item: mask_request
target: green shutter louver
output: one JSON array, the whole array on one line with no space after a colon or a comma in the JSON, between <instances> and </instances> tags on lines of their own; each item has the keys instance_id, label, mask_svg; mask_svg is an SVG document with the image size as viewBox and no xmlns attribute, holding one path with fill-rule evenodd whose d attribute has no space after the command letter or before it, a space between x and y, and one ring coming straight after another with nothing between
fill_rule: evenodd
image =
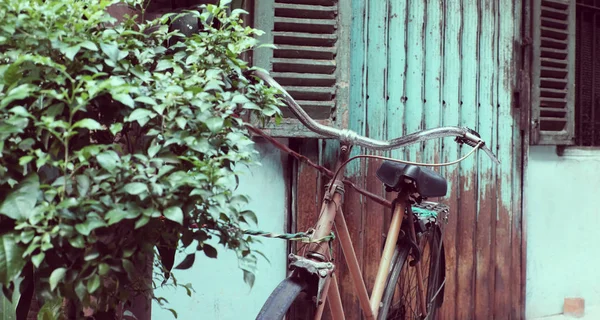
<instances>
[{"instance_id":1,"label":"green shutter louver","mask_svg":"<svg viewBox=\"0 0 600 320\"><path fill-rule=\"evenodd\" d=\"M344 37L340 31L348 24L349 17L339 5L339 0L256 0L255 15L255 27L266 32L259 40L263 43L270 43L275 45L277 49L267 48L256 49L253 56L254 65L266 69L298 102L311 117L329 125L335 125L339 120L340 111L347 103L347 85L343 87L338 85L348 76L348 46L349 36ZM313 134L307 131L293 117L287 108L283 108L284 120L281 126L272 125L267 128L273 136L309 137Z\"/></svg>"},{"instance_id":2,"label":"green shutter louver","mask_svg":"<svg viewBox=\"0 0 600 320\"><path fill-rule=\"evenodd\" d=\"M531 143L543 145L569 145L574 143L575 86L575 1L563 0L534 0L532 16L533 20L533 46L531 106Z\"/></svg>"}]
</instances>

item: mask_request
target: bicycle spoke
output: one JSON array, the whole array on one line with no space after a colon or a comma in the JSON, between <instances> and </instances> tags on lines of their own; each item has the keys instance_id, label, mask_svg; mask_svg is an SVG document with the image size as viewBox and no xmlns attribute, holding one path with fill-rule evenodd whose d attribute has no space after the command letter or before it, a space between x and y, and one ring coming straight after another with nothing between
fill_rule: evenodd
<instances>
[{"instance_id":1,"label":"bicycle spoke","mask_svg":"<svg viewBox=\"0 0 600 320\"><path fill-rule=\"evenodd\" d=\"M423 288L426 299L425 303L428 313L434 306L433 302L441 290L441 286L436 288L435 282L438 277L440 270L435 269L431 270L432 266L437 266L437 260L439 257L439 248L432 247L432 240L433 234L428 233L419 235L419 246L421 249L421 260L418 266L413 267L408 264L415 258L411 255L407 260L402 267L396 290L394 294L387 319L399 319L406 320L425 319L427 315L422 315L420 305L422 297L419 293L419 289L417 277L416 267L420 267L422 274Z\"/></svg>"}]
</instances>

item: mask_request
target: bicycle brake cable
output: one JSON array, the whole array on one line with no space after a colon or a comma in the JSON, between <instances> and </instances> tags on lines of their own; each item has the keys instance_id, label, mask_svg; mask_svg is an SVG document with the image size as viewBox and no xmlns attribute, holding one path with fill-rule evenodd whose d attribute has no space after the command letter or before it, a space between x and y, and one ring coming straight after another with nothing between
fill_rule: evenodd
<instances>
[{"instance_id":1,"label":"bicycle brake cable","mask_svg":"<svg viewBox=\"0 0 600 320\"><path fill-rule=\"evenodd\" d=\"M342 163L342 164L335 172L331 181L335 181L341 170L343 170L347 164L353 160L360 158L368 158L384 160L400 163L411 165L420 166L439 167L453 165L462 161L473 154L477 150L484 145L482 140L467 153L467 154L460 158L456 160L448 162L442 163L425 163L415 162L404 160L396 159L388 157L373 155L358 155L350 158ZM335 188L331 188L330 192L332 197Z\"/></svg>"}]
</instances>

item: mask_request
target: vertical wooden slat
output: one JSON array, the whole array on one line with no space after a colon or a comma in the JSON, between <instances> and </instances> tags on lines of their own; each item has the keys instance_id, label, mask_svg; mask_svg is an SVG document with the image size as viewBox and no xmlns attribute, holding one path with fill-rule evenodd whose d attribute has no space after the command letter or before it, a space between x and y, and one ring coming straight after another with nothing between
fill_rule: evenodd
<instances>
[{"instance_id":1,"label":"vertical wooden slat","mask_svg":"<svg viewBox=\"0 0 600 320\"><path fill-rule=\"evenodd\" d=\"M486 157L482 155L478 157L479 170L478 179L478 191L479 197L477 213L477 230L475 246L476 252L475 288L474 292L475 310L475 319L490 319L493 314L490 306L494 300L495 291L490 289L494 287L493 282L493 275L492 254L493 250L492 235L495 221L496 209L496 185L495 178L496 166ZM497 44L497 6L495 2L487 1L480 7L481 25L479 39L479 109L478 120L479 132L489 146L495 146L497 125L496 120L497 101L495 81L498 72L495 67Z\"/></svg>"},{"instance_id":2,"label":"vertical wooden slat","mask_svg":"<svg viewBox=\"0 0 600 320\"><path fill-rule=\"evenodd\" d=\"M404 120L406 88L406 79L407 63L406 59L407 31L406 25L408 17L407 1L388 1L388 17L387 40L387 72L386 76L387 100L386 106L387 118L385 132L387 139L391 139L402 136L406 133L406 123ZM404 150L400 149L396 149L386 153L390 157L398 159L405 159ZM385 210L384 225L383 233L388 229L392 214L391 210ZM385 195L388 200L393 201L396 193L390 192Z\"/></svg>"},{"instance_id":3,"label":"vertical wooden slat","mask_svg":"<svg viewBox=\"0 0 600 320\"><path fill-rule=\"evenodd\" d=\"M525 280L522 276L520 267L526 263L521 259L523 246L522 239L522 225L521 221L523 214L523 209L521 195L521 189L523 176L521 172L523 165L523 155L522 151L523 145L523 138L520 126L518 122L513 121L513 131L512 148L513 152L512 165L512 174L511 241L510 247L512 252L511 267L511 310L510 319L522 319L524 316L524 310L525 296L521 295L522 291L521 288L525 286ZM508 78L503 81L505 91L507 90L511 93L516 84L517 79L514 74L513 70L519 70L520 67L519 46L509 48L505 48L505 58L508 63L508 70L512 72L505 72L504 76ZM513 21L520 21L521 13L521 5L517 2L502 3L501 10L505 19ZM512 23L507 31L503 38L505 42L510 38L519 40L522 34L520 23ZM518 105L519 101L514 101L515 96L510 94L510 103L512 112L512 119L520 119L520 115L515 107ZM573 10L571 14L576 14ZM506 85L507 80L509 85Z\"/></svg>"},{"instance_id":4,"label":"vertical wooden slat","mask_svg":"<svg viewBox=\"0 0 600 320\"><path fill-rule=\"evenodd\" d=\"M443 37L444 29L443 23L444 19L443 14L443 1L439 0L429 0L425 9L426 15L425 44L425 57L424 96L425 128L434 128L442 125L442 96L443 76L442 72L443 56ZM441 140L433 140L426 143L426 147L424 151L426 162L431 163L440 162L441 158Z\"/></svg>"},{"instance_id":5,"label":"vertical wooden slat","mask_svg":"<svg viewBox=\"0 0 600 320\"><path fill-rule=\"evenodd\" d=\"M459 107L460 97L458 96L462 74L461 73L461 62L459 58L460 50L458 41L462 23L462 6L460 1L451 1L445 3L444 20L444 63L443 111L442 116L444 125L459 125L459 115L457 111ZM456 242L457 222L460 216L457 210L458 198L458 170L456 166L442 168L443 175L447 178L449 193L445 201L451 209L448 223L445 228L444 239L446 254L446 283L444 293L444 302L441 309L440 319L456 320L456 310L461 307L457 305L456 299L457 287L457 261ZM456 159L458 155L457 144L450 139L444 139L442 143L442 161L446 162Z\"/></svg>"},{"instance_id":6,"label":"vertical wooden slat","mask_svg":"<svg viewBox=\"0 0 600 320\"><path fill-rule=\"evenodd\" d=\"M350 82L353 87L350 91L348 117L348 127L358 133L364 135L366 124L366 51L368 2L361 0L352 0L352 16L350 42L351 61L350 66ZM353 190L348 188L344 197L344 213L359 264L363 266L364 246L364 231L363 214L365 210L365 199ZM355 294L353 284L344 261L341 249L337 247L337 273L340 285L342 302L347 319L360 319L361 315L358 298ZM347 176L359 186L365 188L365 183L362 177L366 169L363 162L357 160L349 164L346 170ZM352 152L353 156L362 152L361 148L355 147Z\"/></svg>"},{"instance_id":7,"label":"vertical wooden slat","mask_svg":"<svg viewBox=\"0 0 600 320\"><path fill-rule=\"evenodd\" d=\"M515 24L512 9L512 4L502 3L499 10L500 24L498 35L498 41L499 45L497 70L499 71L497 79L498 105L498 153L501 163L498 174L499 190L497 218L496 222L495 253L496 257L495 264L495 288L494 317L498 319L510 319L512 284L511 265L512 261L511 240L511 224L513 212L513 192L512 192L515 167L513 157L521 156L515 153L514 143L520 139L515 134L515 122L512 107L512 74L513 67L512 56L513 48L505 44L512 42L514 34L513 29Z\"/></svg>"},{"instance_id":8,"label":"vertical wooden slat","mask_svg":"<svg viewBox=\"0 0 600 320\"><path fill-rule=\"evenodd\" d=\"M474 285L474 236L477 227L476 220L476 212L478 195L477 190L477 169L475 157L469 157L459 164L459 194L457 244L457 279L458 283L457 294L457 319L469 319L473 318L474 301L473 297ZM478 50L478 33L480 25L478 19L478 0L463 0L463 23L461 31L461 54L459 58L463 61L461 71L463 75L460 90L460 125L477 130L478 96ZM471 147L464 145L459 148L461 156L470 151Z\"/></svg>"},{"instance_id":9,"label":"vertical wooden slat","mask_svg":"<svg viewBox=\"0 0 600 320\"><path fill-rule=\"evenodd\" d=\"M389 16L388 39L388 51L387 94L388 98L387 105L387 138L392 138L399 137L406 133L405 110L405 97L407 89L406 80L407 65L406 52L407 42L406 25L408 18L407 1L389 1L389 7L388 12ZM403 151L399 149L391 151L390 156L394 158L403 158Z\"/></svg>"},{"instance_id":10,"label":"vertical wooden slat","mask_svg":"<svg viewBox=\"0 0 600 320\"><path fill-rule=\"evenodd\" d=\"M299 163L297 171L297 197L296 201L297 206L296 211L296 228L297 232L309 230L317 221L320 208L320 179L317 171L313 168L303 163ZM312 319L312 315L315 309L314 304L304 299L298 299L292 306L290 313L293 319ZM296 140L291 143L297 143L293 147L298 148L299 152L307 157L313 162L318 163L319 155L318 140L313 139L300 142ZM301 242L295 242L294 252L298 253L302 253L301 249L306 245Z\"/></svg>"},{"instance_id":11,"label":"vertical wooden slat","mask_svg":"<svg viewBox=\"0 0 600 320\"><path fill-rule=\"evenodd\" d=\"M423 84L424 66L424 48L425 14L426 0L408 0L408 18L406 27L407 29L407 39L406 56L407 64L406 82L407 84L405 120L407 134L421 130L423 126L423 112L424 90ZM407 158L413 161L422 161L422 152L421 144L415 144L406 148L407 152Z\"/></svg>"},{"instance_id":12,"label":"vertical wooden slat","mask_svg":"<svg viewBox=\"0 0 600 320\"><path fill-rule=\"evenodd\" d=\"M440 0L428 1L425 10L426 14L425 41L425 64L424 87L424 97L425 128L434 128L442 125L443 111L444 59L444 25L445 20L444 9L444 1ZM430 163L439 163L442 159L442 140L434 140L425 143L424 158L425 162ZM439 172L443 169L432 168ZM439 201L439 199L428 199L434 201ZM437 318L442 318L439 314Z\"/></svg>"},{"instance_id":13,"label":"vertical wooden slat","mask_svg":"<svg viewBox=\"0 0 600 320\"><path fill-rule=\"evenodd\" d=\"M369 14L368 24L369 36L367 40L367 54L369 61L367 68L367 121L366 132L367 136L377 139L385 139L386 135L387 115L386 110L387 92L386 88L387 78L387 42L388 10L387 1L372 0L367 2ZM383 243L382 231L384 224L383 208L378 204L366 198L366 209L363 213L365 248L364 252L363 273L368 291L372 290L379 265ZM383 195L382 185L375 175L380 161L368 159L367 164L367 170L364 178L368 190L377 194ZM373 154L374 152L366 151Z\"/></svg>"},{"instance_id":14,"label":"vertical wooden slat","mask_svg":"<svg viewBox=\"0 0 600 320\"><path fill-rule=\"evenodd\" d=\"M528 173L529 157L530 134L529 130L524 130L521 139L521 150L520 179L521 185L518 189L512 191L517 193L520 202L521 232L521 286L519 291L520 301L520 309L517 319L525 319L526 315L526 306L527 252L527 215L524 213L528 212L527 203L524 198L524 192L523 187L526 171ZM514 32L519 35L516 37L523 42L523 39L531 38L531 2L527 1L519 5L515 8L515 18L521 17L522 20L521 29ZM528 128L528 123L530 114L531 94L530 90L528 90L531 86L531 78L528 76L522 79L520 84L522 88L528 88L521 92L519 104L520 108L521 129ZM520 70L531 70L531 49L521 45L521 61Z\"/></svg>"},{"instance_id":15,"label":"vertical wooden slat","mask_svg":"<svg viewBox=\"0 0 600 320\"><path fill-rule=\"evenodd\" d=\"M523 187L529 152L529 138L527 130L522 130L525 128L523 119L528 119L530 109L528 108L530 100L529 90L521 90L518 102L513 100L513 104L518 104L519 108L519 126L515 126L514 130L518 133L519 140L517 146L516 164L514 165L515 177L513 184L514 212L516 221L515 226L519 236L516 243L512 244L518 252L518 259L513 259L513 265L518 273L518 286L515 293L517 300L515 307L516 313L512 319L525 319L526 287L526 231L525 210L523 195ZM515 24L513 37L523 44L523 39L528 38L530 20L528 6L530 2L513 3L513 19L523 23ZM517 46L513 52L513 54L517 59L514 70L529 70L531 60L530 59L530 50L523 50L523 46ZM525 77L522 79L518 79L521 88L530 88L530 77Z\"/></svg>"},{"instance_id":16,"label":"vertical wooden slat","mask_svg":"<svg viewBox=\"0 0 600 320\"><path fill-rule=\"evenodd\" d=\"M257 39L262 43L273 44L273 35L271 31L274 29L274 0L261 0L255 1L254 16L254 27L261 30L266 31ZM265 46L264 47L253 49L253 64L267 70L271 70L273 53L273 49Z\"/></svg>"}]
</instances>

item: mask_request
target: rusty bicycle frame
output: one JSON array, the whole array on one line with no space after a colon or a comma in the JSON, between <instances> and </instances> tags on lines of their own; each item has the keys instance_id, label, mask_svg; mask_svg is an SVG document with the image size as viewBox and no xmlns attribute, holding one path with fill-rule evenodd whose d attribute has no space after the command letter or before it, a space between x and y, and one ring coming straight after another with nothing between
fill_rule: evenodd
<instances>
[{"instance_id":1,"label":"rusty bicycle frame","mask_svg":"<svg viewBox=\"0 0 600 320\"><path fill-rule=\"evenodd\" d=\"M343 184L343 174L339 174L328 186L328 189L323 199L319 218L311 238L316 239L323 238L330 234L335 224L339 240L353 283L354 287L358 294L361 309L367 319L376 319L388 276L396 243L398 239L405 212L408 211L409 235L416 243L416 234L407 194L404 190L398 194L386 240L371 296L369 297L341 207L342 205L344 189ZM310 244L304 257L290 255L291 265L299 267L309 265L314 265L315 274L320 277L317 295L318 305L315 315L315 320L321 319L326 300L329 299L329 305L334 319L345 319L337 280L333 271L333 264L328 263L331 258L328 249L316 243ZM418 284L416 288L420 303L418 307L423 316L427 313L424 294L423 279L420 267L420 260L415 265ZM342 170L348 159L350 148L342 145L335 170ZM376 195L366 195L374 197Z\"/></svg>"},{"instance_id":2,"label":"rusty bicycle frame","mask_svg":"<svg viewBox=\"0 0 600 320\"><path fill-rule=\"evenodd\" d=\"M345 319L338 285L330 252L327 247L322 246L319 239L325 239L330 235L335 223L339 240L364 316L370 320L377 317L384 290L390 271L390 266L405 217L408 224L408 235L415 244L417 241L410 199L411 188L403 188L399 191L392 207L393 213L379 265L373 289L369 297L342 210L344 187L344 168L348 162L359 157L383 159L417 165L420 164L377 156L365 155L349 158L352 145L358 145L376 150L388 150L396 147L436 138L455 136L458 143L464 143L474 147L467 155L451 163L439 164L426 164L430 166L444 166L460 162L480 148L495 162L500 163L476 132L467 128L451 127L443 127L425 130L387 141L376 140L361 136L349 130L342 130L319 124L313 120L275 80L261 71L253 71L254 75L281 91L292 112L307 128L325 137L342 139L342 143L333 175L323 198L319 217L311 235L312 241L302 255L289 254L290 267L296 275L308 281L313 280L309 287L316 298L317 308L314 319L321 319L327 298L334 319ZM410 265L416 268L418 308L422 316L427 316L427 308L420 259L415 259ZM381 204L388 204L389 202L374 194L362 190L359 192Z\"/></svg>"}]
</instances>

